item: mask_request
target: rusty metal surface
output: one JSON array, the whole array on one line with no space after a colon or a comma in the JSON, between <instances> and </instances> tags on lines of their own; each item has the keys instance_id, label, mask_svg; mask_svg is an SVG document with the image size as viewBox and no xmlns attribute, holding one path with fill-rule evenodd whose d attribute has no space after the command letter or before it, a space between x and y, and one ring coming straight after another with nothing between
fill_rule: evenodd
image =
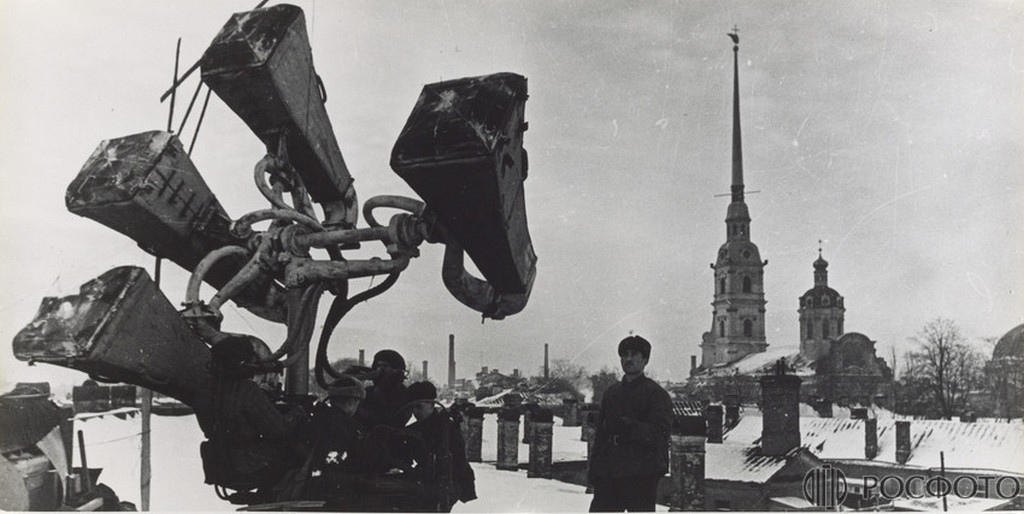
<instances>
[{"instance_id":1,"label":"rusty metal surface","mask_svg":"<svg viewBox=\"0 0 1024 514\"><path fill-rule=\"evenodd\" d=\"M486 279L499 293L528 293L535 273L536 258L527 225L523 182L526 178L528 165L523 143L525 102L527 98L526 78L512 73L499 73L491 75L430 84L424 87L411 114L392 151L391 166L425 201L428 209L434 211L457 242L465 249Z\"/></svg>"},{"instance_id":2,"label":"rusty metal surface","mask_svg":"<svg viewBox=\"0 0 1024 514\"><path fill-rule=\"evenodd\" d=\"M104 380L125 382L145 387L190 404L202 399L209 389L209 377L206 371L209 355L208 347L196 337L142 268L126 266L113 269L81 286L79 294L59 298L45 297L34 320L16 335L13 342L14 355L21 361L47 362L82 371Z\"/></svg>"},{"instance_id":3,"label":"rusty metal surface","mask_svg":"<svg viewBox=\"0 0 1024 514\"><path fill-rule=\"evenodd\" d=\"M325 204L329 223L342 214L334 212L336 202L343 202L352 180L337 142L321 96L320 84L314 70L311 51L302 10L297 7L283 4L233 15L214 39L202 58L202 79L241 118L269 149L277 149L280 133L285 132L288 159L301 177L314 201Z\"/></svg>"},{"instance_id":4,"label":"rusty metal surface","mask_svg":"<svg viewBox=\"0 0 1024 514\"><path fill-rule=\"evenodd\" d=\"M100 144L68 187L65 200L68 210L75 214L92 219L133 239L141 248L154 255L170 259L186 270L193 271L202 258L213 250L230 245L245 246L248 240L232 235L229 229L231 220L209 188L175 136L166 132L152 131L104 141ZM284 300L281 288L268 280L253 284L234 298L239 305L268 320L284 322ZM237 257L220 261L203 278L216 289L225 285L246 262L246 258Z\"/></svg>"}]
</instances>

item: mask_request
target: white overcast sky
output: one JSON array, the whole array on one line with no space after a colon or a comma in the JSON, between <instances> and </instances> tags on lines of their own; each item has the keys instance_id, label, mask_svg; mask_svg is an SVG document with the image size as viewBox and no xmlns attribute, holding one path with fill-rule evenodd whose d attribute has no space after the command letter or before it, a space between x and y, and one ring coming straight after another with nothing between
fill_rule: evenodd
<instances>
[{"instance_id":1,"label":"white overcast sky","mask_svg":"<svg viewBox=\"0 0 1024 514\"><path fill-rule=\"evenodd\" d=\"M529 77L526 144L531 159L526 195L530 228L539 262L532 298L525 311L504 321L481 323L479 315L451 299L440 280L442 247L427 246L390 292L355 309L340 325L331 347L332 358L396 347L414 367L429 359L433 378L445 380L448 333L457 334L459 376L469 376L481 366L537 371L547 342L553 358L567 358L592 370L616 365L615 344L632 330L654 342L650 373L661 379L683 379L703 332L711 328L712 262L725 237L724 223L730 172L732 50L726 31L739 26L743 138L747 190L754 240L769 263L765 272L768 343L775 347L798 345L797 298L810 287L819 238L830 266L830 284L846 298L846 328L901 351L924 323L940 315L957 321L973 341L1001 335L1024 320L1024 192L1024 2L618 1L373 1L303 2L316 65L328 92L327 108L361 200L380 194L414 194L388 167L391 148L424 83L508 70ZM193 63L233 12L249 10L256 1L0 1L0 219L4 233L0 291L0 373L8 380L86 378L45 365L31 369L13 359L9 341L31 319L43 296L66 295L113 266L131 264L152 268L153 260L126 237L65 211L64 191L100 140L166 127L167 106L157 100L171 79L175 40L182 37L182 67ZM252 184L251 169L264 150L242 122L214 97L192 159L233 218L266 205ZM276 348L285 330L229 308L226 329L256 333ZM176 306L184 299L187 272L165 265L163 291ZM195 82L184 85L179 116Z\"/></svg>"}]
</instances>

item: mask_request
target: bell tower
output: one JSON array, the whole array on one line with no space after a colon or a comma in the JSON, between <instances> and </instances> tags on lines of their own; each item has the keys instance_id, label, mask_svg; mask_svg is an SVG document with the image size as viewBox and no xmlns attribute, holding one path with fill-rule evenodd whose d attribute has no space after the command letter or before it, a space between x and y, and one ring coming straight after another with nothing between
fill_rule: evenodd
<instances>
[{"instance_id":1,"label":"bell tower","mask_svg":"<svg viewBox=\"0 0 1024 514\"><path fill-rule=\"evenodd\" d=\"M714 294L712 324L711 330L703 334L701 370L733 362L749 354L763 352L767 349L765 334L765 303L763 284L763 273L767 260L762 261L757 247L750 239L750 214L744 198L738 72L738 33L736 29L727 35L733 40L734 62L731 198L726 217L726 241L719 249L716 262L710 266L714 271Z\"/></svg>"}]
</instances>

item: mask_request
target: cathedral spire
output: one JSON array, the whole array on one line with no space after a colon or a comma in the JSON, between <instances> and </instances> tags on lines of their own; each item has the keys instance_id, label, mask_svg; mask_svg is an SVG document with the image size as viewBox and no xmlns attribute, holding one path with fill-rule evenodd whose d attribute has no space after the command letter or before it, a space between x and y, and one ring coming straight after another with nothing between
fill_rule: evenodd
<instances>
[{"instance_id":1,"label":"cathedral spire","mask_svg":"<svg viewBox=\"0 0 1024 514\"><path fill-rule=\"evenodd\" d=\"M733 202L744 202L744 192L742 158L740 116L738 69L738 48L739 41L738 32L738 28L734 27L733 31L728 34L734 43L733 49L734 53L734 72L733 117L732 176L731 194Z\"/></svg>"}]
</instances>

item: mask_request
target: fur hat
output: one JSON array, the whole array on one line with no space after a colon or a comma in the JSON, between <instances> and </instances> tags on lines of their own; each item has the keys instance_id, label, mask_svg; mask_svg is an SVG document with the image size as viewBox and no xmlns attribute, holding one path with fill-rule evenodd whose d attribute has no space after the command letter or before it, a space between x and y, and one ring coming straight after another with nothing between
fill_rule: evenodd
<instances>
[{"instance_id":1,"label":"fur hat","mask_svg":"<svg viewBox=\"0 0 1024 514\"><path fill-rule=\"evenodd\" d=\"M430 382L425 381L414 383L408 386L408 397L409 401L428 400L436 400L437 396L437 391L435 386Z\"/></svg>"},{"instance_id":2,"label":"fur hat","mask_svg":"<svg viewBox=\"0 0 1024 514\"><path fill-rule=\"evenodd\" d=\"M388 364L397 370L404 371L406 370L406 364L403 357L396 350L386 349L377 352L374 356L373 361L373 367L375 367L378 362L383 362Z\"/></svg>"},{"instance_id":3,"label":"fur hat","mask_svg":"<svg viewBox=\"0 0 1024 514\"><path fill-rule=\"evenodd\" d=\"M620 357L628 351L641 353L645 359L649 359L651 352L651 344L645 339L636 335L630 335L622 340L619 344L618 349L618 353Z\"/></svg>"},{"instance_id":4,"label":"fur hat","mask_svg":"<svg viewBox=\"0 0 1024 514\"><path fill-rule=\"evenodd\" d=\"M327 389L327 398L336 397L365 399L366 395L362 382L353 377L346 375L342 375L335 380Z\"/></svg>"}]
</instances>

